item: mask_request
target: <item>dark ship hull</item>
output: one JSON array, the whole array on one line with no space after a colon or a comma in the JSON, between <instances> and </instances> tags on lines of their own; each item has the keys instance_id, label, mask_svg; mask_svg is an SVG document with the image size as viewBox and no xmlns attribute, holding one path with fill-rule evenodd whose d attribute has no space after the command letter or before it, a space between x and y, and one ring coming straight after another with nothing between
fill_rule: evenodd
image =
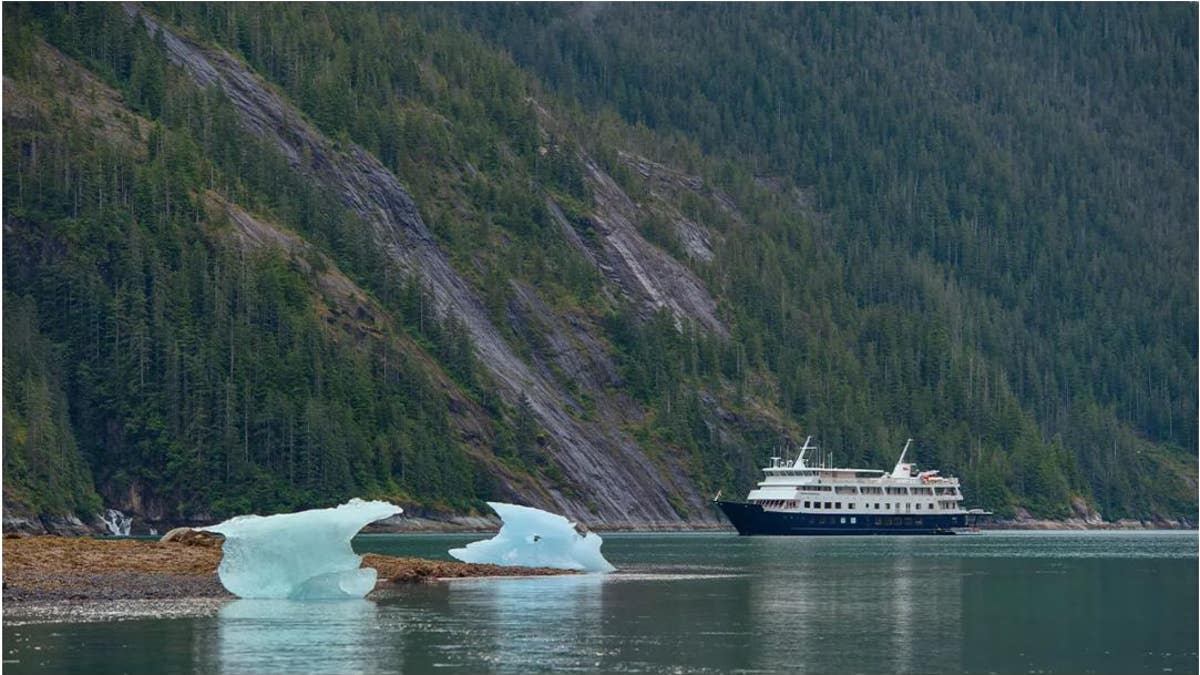
<instances>
[{"instance_id":1,"label":"dark ship hull","mask_svg":"<svg viewBox=\"0 0 1200 675\"><path fill-rule=\"evenodd\" d=\"M904 515L791 513L765 510L759 505L741 502L715 501L717 505L728 518L741 535L890 535L955 534L955 529L975 526L975 517L966 513L948 514Z\"/></svg>"}]
</instances>

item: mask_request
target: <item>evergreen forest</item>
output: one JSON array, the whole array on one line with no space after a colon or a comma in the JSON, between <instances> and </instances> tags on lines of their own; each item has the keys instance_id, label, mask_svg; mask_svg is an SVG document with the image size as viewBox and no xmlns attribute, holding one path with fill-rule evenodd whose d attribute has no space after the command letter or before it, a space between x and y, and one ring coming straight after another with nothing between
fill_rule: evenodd
<instances>
[{"instance_id":1,"label":"evergreen forest","mask_svg":"<svg viewBox=\"0 0 1200 675\"><path fill-rule=\"evenodd\" d=\"M423 513L482 513L489 498L528 503L610 526L713 526L712 493L745 494L768 459L811 435L837 465L888 469L909 437L917 464L961 477L968 503L1012 517L1197 520L1197 12L1195 4L617 4L11 3L4 5L3 314L4 507L8 517L91 523L106 506L170 524L328 505L356 496L388 498ZM403 188L377 210L362 200L394 182Z\"/></svg>"}]
</instances>

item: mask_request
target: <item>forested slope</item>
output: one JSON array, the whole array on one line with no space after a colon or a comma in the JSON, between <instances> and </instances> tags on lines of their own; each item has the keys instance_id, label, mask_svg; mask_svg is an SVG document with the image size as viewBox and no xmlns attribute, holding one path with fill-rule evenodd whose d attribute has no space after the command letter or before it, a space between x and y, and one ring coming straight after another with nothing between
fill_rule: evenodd
<instances>
[{"instance_id":1,"label":"forested slope","mask_svg":"<svg viewBox=\"0 0 1200 675\"><path fill-rule=\"evenodd\" d=\"M788 184L829 220L823 235L839 263L816 273L841 277L846 304L865 311L836 322L846 331L843 347L868 371L856 387L889 389L874 411L854 410L850 426L903 425L966 451L1004 475L1007 488L1034 500L1062 475L1071 491L1090 492L1106 514L1148 507L1144 492L1157 492L1158 461L1196 454L1196 9L1182 6L830 5L776 6L461 6L462 21L542 76L548 87L590 109L606 106L655 133L654 149L675 161L702 166L745 204L756 204L754 185ZM805 426L820 425L837 411L813 408L800 378L817 378L788 337L802 328L787 321L787 304L803 315L817 309L790 280L761 276L736 280L756 334L768 335L767 367L781 377L785 400ZM789 248L770 255L784 271L821 266ZM732 258L723 266L735 280L758 265ZM963 371L978 373L965 389L949 384ZM994 422L974 423L980 413L997 416Z\"/></svg>"},{"instance_id":2,"label":"forested slope","mask_svg":"<svg viewBox=\"0 0 1200 675\"><path fill-rule=\"evenodd\" d=\"M759 464L781 437L813 433L843 463L888 463L905 437L917 437L917 460L962 475L976 504L1056 518L1090 506L1109 518L1194 518L1196 457L1195 8L1016 9L325 6L321 5L6 5L4 33L5 513L90 518L103 502L161 523L325 504L356 495L387 497L442 511L470 511L489 498L517 500L615 526L715 523L704 496L748 488Z\"/></svg>"}]
</instances>

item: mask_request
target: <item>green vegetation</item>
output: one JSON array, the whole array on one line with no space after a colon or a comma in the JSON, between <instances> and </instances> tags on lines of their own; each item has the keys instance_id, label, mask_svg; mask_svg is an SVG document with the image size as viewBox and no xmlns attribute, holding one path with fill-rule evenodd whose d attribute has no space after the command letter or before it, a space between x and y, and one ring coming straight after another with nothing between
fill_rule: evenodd
<instances>
[{"instance_id":1,"label":"green vegetation","mask_svg":"<svg viewBox=\"0 0 1200 675\"><path fill-rule=\"evenodd\" d=\"M512 320L515 282L533 287L556 314L590 327L620 368L620 392L595 390L554 371L590 417L603 396L629 396L641 415L621 421L662 469L678 464L700 491L743 492L780 432L812 434L843 463L887 465L908 436L917 438L917 461L965 477L969 498L985 507L1062 518L1079 497L1109 517L1196 516L1196 7L1188 5L1136 6L418 6L184 3L153 5L148 11L195 39L236 55L285 95L328 137L365 148L401 179L457 272L475 287L495 326L526 360L548 351L543 335ZM459 321L439 315L421 285L395 267L338 197L294 172L276 149L246 133L221 91L199 89L166 59L163 46L113 4L15 4L5 10L5 73L22 95L5 103L5 495L40 512L95 512L100 498L142 490L165 502L173 518L327 504L354 495L390 495L467 509L494 495L498 468L570 493L527 400L504 405ZM716 299L732 335L725 340L609 293L601 271L566 238L546 206L553 200L587 241L593 198L578 152L588 152L637 202L658 203L637 224L644 237L686 261L668 212L678 211L713 234L715 259L688 263ZM318 280L330 264L349 276L384 313L382 334L358 341L332 326ZM228 202L308 242L307 254L240 245L222 205ZM617 154L632 151L703 177L701 188L654 194ZM115 103L48 64L43 39L121 95ZM449 399L466 400L485 422L481 437L464 441Z\"/></svg>"},{"instance_id":2,"label":"green vegetation","mask_svg":"<svg viewBox=\"0 0 1200 675\"><path fill-rule=\"evenodd\" d=\"M35 305L31 300L5 294L4 389L4 452L5 492L15 503L27 505L35 513L67 514L72 512L86 518L100 512L101 502L93 487L91 473L79 453L68 415L67 399L64 393L61 358L54 346L39 332Z\"/></svg>"},{"instance_id":3,"label":"green vegetation","mask_svg":"<svg viewBox=\"0 0 1200 675\"><path fill-rule=\"evenodd\" d=\"M712 276L720 280L746 342L748 363L778 376L784 408L843 457L916 435L925 461L966 474L990 506L1024 505L1036 513L1065 516L1068 491L1088 497L1109 517L1195 510L1194 489L1176 477L1162 482L1161 452L1194 462L1196 454L1196 9L1185 6L894 5L688 6L475 5L458 7L463 22L538 74L557 95L593 109L612 107L629 123L654 132L632 135L643 151L704 173L750 212L755 232L731 231ZM795 197L802 194L818 215L796 213Z\"/></svg>"},{"instance_id":4,"label":"green vegetation","mask_svg":"<svg viewBox=\"0 0 1200 675\"><path fill-rule=\"evenodd\" d=\"M213 92L199 91L170 67L143 31L124 21L116 7L92 5L75 17L58 7L43 18L45 32L119 88L148 119L144 140L133 114L127 114L130 137L107 137L60 105L5 119L5 291L23 301L5 313L6 343L6 412L6 470L17 469L9 485L26 485L45 472L33 442L37 434L55 435L68 464L76 443L106 493L122 495L132 488L170 500L169 518L268 511L337 502L351 495L421 495L463 508L475 506L475 469L450 427L447 398L411 358L382 341L357 349L324 328L314 287L315 271L275 250L249 251L236 245L224 219L210 214L203 194L214 190L320 238L348 226L348 217L285 170L282 158L238 129L228 104ZM473 358L451 326L441 326L413 283L396 279L396 332L408 329L437 352L451 373L472 386ZM25 487L34 506L92 505L91 481L69 472L44 488ZM40 53L19 59L32 85L58 86ZM64 425L45 428L66 414L59 387L65 390L76 439ZM63 350L63 377L46 339ZM22 8L5 18L16 23L32 8ZM86 33L64 37L73 27Z\"/></svg>"}]
</instances>

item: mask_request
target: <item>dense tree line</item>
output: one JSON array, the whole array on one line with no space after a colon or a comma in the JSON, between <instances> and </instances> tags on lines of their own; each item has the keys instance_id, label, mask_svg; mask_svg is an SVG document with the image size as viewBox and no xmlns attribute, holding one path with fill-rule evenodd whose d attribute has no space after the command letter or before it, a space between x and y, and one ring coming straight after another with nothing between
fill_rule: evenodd
<instances>
[{"instance_id":1,"label":"dense tree line","mask_svg":"<svg viewBox=\"0 0 1200 675\"><path fill-rule=\"evenodd\" d=\"M267 511L332 503L353 495L374 494L472 507L488 492L450 426L447 399L420 364L386 339L359 349L323 326L312 275L320 271L320 254L301 265L283 252L240 247L204 195L219 193L308 234L361 275L380 273L382 264L329 197L295 179L280 156L240 131L234 113L218 92L200 92L171 67L143 29L123 19L117 7L40 8L41 30L120 89L149 124L127 115L130 129L110 138L62 107L5 119L5 329L6 472L18 486L27 481L34 508L68 507L84 513L96 506L90 476L80 477L82 455L107 494L123 494L131 487L169 504L168 518ZM430 349L464 387L478 389L473 354L461 328L438 317L420 285L393 272L388 292L394 297L396 335L407 332ZM43 65L35 41L5 44L10 73L51 90L62 85ZM31 26L28 6L6 14L6 21ZM52 479L46 462L61 469Z\"/></svg>"},{"instance_id":2,"label":"dense tree line","mask_svg":"<svg viewBox=\"0 0 1200 675\"><path fill-rule=\"evenodd\" d=\"M1196 455L1196 59L1195 8L1178 6L869 6L459 5L460 21L537 73L556 94L594 109L612 106L626 122L652 132L632 135L645 151L703 172L753 213L758 236L731 235L713 273L727 288L752 361L778 376L782 401L798 418L849 457L913 434L936 447L937 461L987 482L990 504L1019 503L1043 513L1064 513L1067 492L1088 496L1111 517L1195 505L1177 478L1160 490L1156 479ZM770 182L796 192L822 217L807 218L762 186Z\"/></svg>"},{"instance_id":3,"label":"dense tree line","mask_svg":"<svg viewBox=\"0 0 1200 675\"><path fill-rule=\"evenodd\" d=\"M513 280L532 285L554 310L596 319L621 370L622 388L646 413L631 430L650 456L678 455L702 489L745 490L779 433L747 421L766 409L785 430L812 434L843 463L887 464L908 436L918 438L917 461L960 474L981 506L1063 517L1078 496L1110 516L1194 515L1195 496L1184 480L1196 467L1195 7L847 6L422 6L156 3L148 10L200 40L234 52L291 99L327 136L367 148L404 182L458 273L475 285L494 322L522 355L541 349L538 337L512 324ZM5 74L33 88L54 78L39 69L38 38L47 40L116 88L148 127L128 116L133 145L112 138L59 106L5 122L5 294L21 350L5 349L5 409L6 468L29 493L59 472L42 508L88 510L97 502L80 456L109 495L135 484L160 486L179 511L224 513L325 503L360 493L404 495L466 507L490 495L490 477L455 440L446 401L426 370L387 340L352 346L317 321L311 274L331 259L392 314L394 334L408 336L491 417L496 456L511 469L561 481L527 401L501 403L462 326L437 315L420 284L395 270L336 197L297 176L275 150L242 131L221 92L198 90L168 63L159 44L113 4L15 5L5 13ZM629 148L703 175L703 189L658 197L719 236L715 261L690 263L716 298L733 335L723 340L603 293L599 270L567 242L545 206L553 199L586 236L591 197L576 152L583 148L639 202L650 199L644 183L616 157ZM204 199L211 192L291 229L314 246L305 266L285 254L239 249ZM647 238L680 257L671 223L649 209L638 224ZM536 104L550 107L560 124L542 124ZM718 189L741 210L731 218Z\"/></svg>"}]
</instances>

